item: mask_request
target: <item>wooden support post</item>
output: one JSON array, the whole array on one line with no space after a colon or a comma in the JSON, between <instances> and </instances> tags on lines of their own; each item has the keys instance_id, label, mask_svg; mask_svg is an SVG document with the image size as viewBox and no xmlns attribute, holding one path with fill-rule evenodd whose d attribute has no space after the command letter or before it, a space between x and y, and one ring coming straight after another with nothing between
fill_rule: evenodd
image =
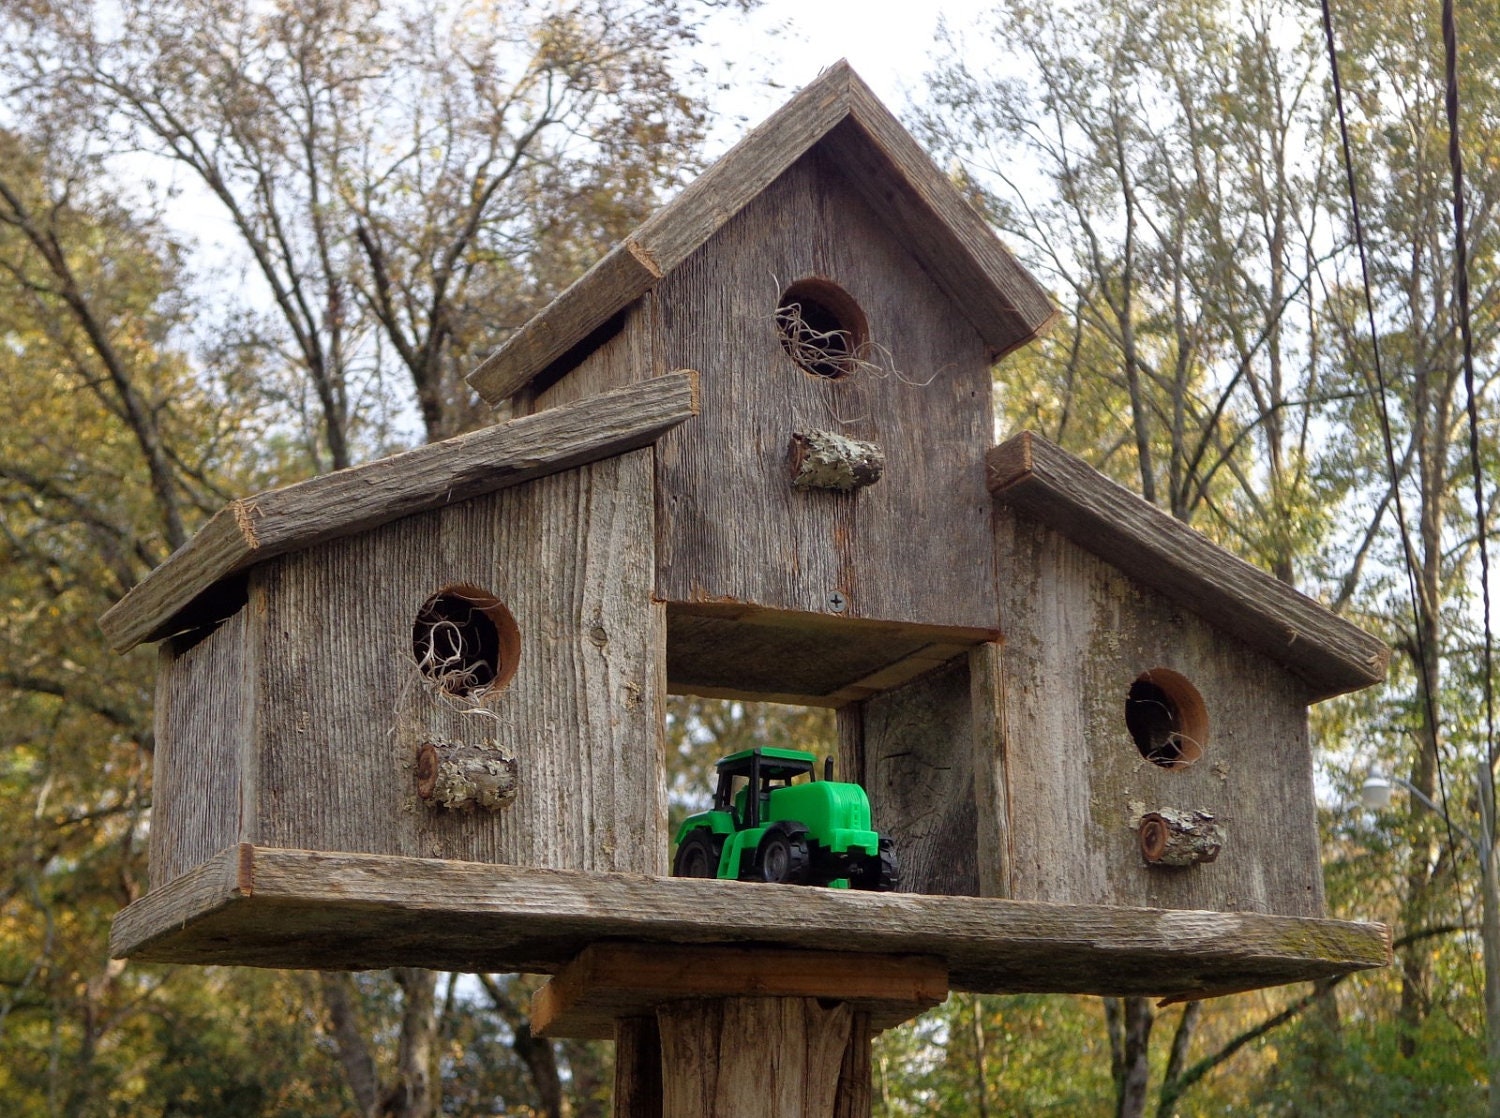
<instances>
[{"instance_id":1,"label":"wooden support post","mask_svg":"<svg viewBox=\"0 0 1500 1118\"><path fill-rule=\"evenodd\" d=\"M537 1036L616 1037L616 1118L870 1118L871 1036L943 1001L948 989L947 969L940 960L928 957L789 950L764 947L596 943L587 948L533 996L531 1024Z\"/></svg>"},{"instance_id":2,"label":"wooden support post","mask_svg":"<svg viewBox=\"0 0 1500 1118\"><path fill-rule=\"evenodd\" d=\"M655 1014L620 1018L615 1024L615 1061L614 1118L662 1118L663 1073L660 1036Z\"/></svg>"},{"instance_id":3,"label":"wooden support post","mask_svg":"<svg viewBox=\"0 0 1500 1118\"><path fill-rule=\"evenodd\" d=\"M872 1043L875 1033L868 1013L857 1012L853 1016L849 1038L839 1076L838 1093L835 1101L834 1118L872 1118Z\"/></svg>"},{"instance_id":4,"label":"wooden support post","mask_svg":"<svg viewBox=\"0 0 1500 1118\"><path fill-rule=\"evenodd\" d=\"M818 998L738 997L688 1000L667 1004L658 1009L663 1061L663 1118L832 1118L841 1071L852 1028L853 1011L842 1001L827 1006Z\"/></svg>"}]
</instances>

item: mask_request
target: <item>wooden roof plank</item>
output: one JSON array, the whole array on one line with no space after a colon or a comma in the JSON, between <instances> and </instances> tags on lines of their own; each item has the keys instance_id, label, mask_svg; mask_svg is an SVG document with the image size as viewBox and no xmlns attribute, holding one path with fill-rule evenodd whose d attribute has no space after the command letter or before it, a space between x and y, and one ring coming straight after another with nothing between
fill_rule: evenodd
<instances>
[{"instance_id":1,"label":"wooden roof plank","mask_svg":"<svg viewBox=\"0 0 1500 1118\"><path fill-rule=\"evenodd\" d=\"M468 374L468 382L490 403L499 404L642 294L704 244L724 224L818 143L829 143L846 165L847 175L891 224L897 236L958 304L998 355L1046 331L1056 314L1045 292L1006 250L995 235L845 61L840 61L824 72L742 140Z\"/></svg>"},{"instance_id":2,"label":"wooden roof plank","mask_svg":"<svg viewBox=\"0 0 1500 1118\"><path fill-rule=\"evenodd\" d=\"M332 854L245 846L232 847L117 914L111 933L111 954L146 961L301 968L366 969L408 965L450 970L556 973L592 943L609 939L661 944L749 944L876 955L922 954L946 961L952 989L988 993L1042 992L1193 997L1333 976L1390 962L1390 932L1382 925L1256 914L1052 904L983 898L869 892L558 870L361 854Z\"/></svg>"},{"instance_id":3,"label":"wooden roof plank","mask_svg":"<svg viewBox=\"0 0 1500 1118\"><path fill-rule=\"evenodd\" d=\"M117 652L170 634L173 618L212 585L269 558L517 484L646 445L698 412L697 373L681 370L526 417L231 503L99 619L106 637Z\"/></svg>"},{"instance_id":4,"label":"wooden roof plank","mask_svg":"<svg viewBox=\"0 0 1500 1118\"><path fill-rule=\"evenodd\" d=\"M861 81L855 79L850 88L850 119L831 131L823 143L833 152L850 180L950 299L963 311L999 357L1046 333L1059 313L1033 278L1018 266L978 212L963 198L901 124Z\"/></svg>"},{"instance_id":5,"label":"wooden roof plank","mask_svg":"<svg viewBox=\"0 0 1500 1118\"><path fill-rule=\"evenodd\" d=\"M1311 687L1314 701L1376 684L1385 678L1390 650L1379 640L1273 576L1242 560L1044 438L1023 431L987 453L988 483L993 495L1096 554L1146 586L1163 593L1293 671Z\"/></svg>"},{"instance_id":6,"label":"wooden roof plank","mask_svg":"<svg viewBox=\"0 0 1500 1118\"><path fill-rule=\"evenodd\" d=\"M844 62L824 72L693 181L673 201L654 214L467 375L468 383L491 404L502 402L604 322L645 293L771 183L848 112L849 67Z\"/></svg>"},{"instance_id":7,"label":"wooden roof plank","mask_svg":"<svg viewBox=\"0 0 1500 1118\"><path fill-rule=\"evenodd\" d=\"M497 403L510 397L535 375L655 285L663 273L634 240L627 240L614 248L511 337L506 344L483 360L465 379L485 400Z\"/></svg>"}]
</instances>

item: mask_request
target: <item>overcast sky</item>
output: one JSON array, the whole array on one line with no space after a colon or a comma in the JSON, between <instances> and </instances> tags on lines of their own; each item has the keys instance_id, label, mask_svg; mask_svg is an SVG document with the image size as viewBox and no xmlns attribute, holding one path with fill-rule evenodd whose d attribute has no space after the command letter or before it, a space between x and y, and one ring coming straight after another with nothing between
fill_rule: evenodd
<instances>
[{"instance_id":1,"label":"overcast sky","mask_svg":"<svg viewBox=\"0 0 1500 1118\"><path fill-rule=\"evenodd\" d=\"M904 0L767 0L751 17L726 16L715 22L695 56L709 66L711 75L731 86L713 97L726 118L715 145L729 143L780 105L794 90L808 83L822 68L844 57L894 112L901 116L910 98L920 95L924 73L930 68L935 33L940 15L957 31L972 25L980 14L993 9L999 0Z\"/></svg>"}]
</instances>

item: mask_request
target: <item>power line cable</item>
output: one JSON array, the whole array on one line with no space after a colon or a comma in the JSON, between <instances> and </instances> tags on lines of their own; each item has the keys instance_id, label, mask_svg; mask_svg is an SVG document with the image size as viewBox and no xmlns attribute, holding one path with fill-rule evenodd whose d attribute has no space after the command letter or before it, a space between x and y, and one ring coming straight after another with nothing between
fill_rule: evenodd
<instances>
[{"instance_id":1,"label":"power line cable","mask_svg":"<svg viewBox=\"0 0 1500 1118\"><path fill-rule=\"evenodd\" d=\"M1391 481L1412 614L1414 646L1417 656L1424 711L1430 730L1443 819L1450 851L1456 857L1458 849L1449 810L1449 800L1438 733L1439 727L1436 701L1431 688L1434 672L1429 671L1433 650L1428 647L1422 628L1414 549L1408 531L1387 401L1388 388L1382 366L1369 267L1348 129L1330 0L1320 0L1333 87L1354 234L1360 266L1376 383L1376 398L1388 473ZM1428 609L1436 609L1436 602L1428 602ZM1468 934L1466 915L1463 921Z\"/></svg>"},{"instance_id":2,"label":"power line cable","mask_svg":"<svg viewBox=\"0 0 1500 1118\"><path fill-rule=\"evenodd\" d=\"M1463 163L1460 136L1460 96L1457 73L1457 31L1453 0L1442 0L1442 20L1445 60L1445 101L1449 130L1449 156L1453 185L1454 253L1455 288L1458 304L1464 382L1466 390L1469 451L1475 507L1475 520L1480 563L1483 624L1483 690L1485 703L1486 735L1484 759L1489 816L1485 840L1493 849L1493 825L1496 815L1496 796L1493 776L1496 757L1492 635L1487 520L1483 485L1471 323Z\"/></svg>"}]
</instances>

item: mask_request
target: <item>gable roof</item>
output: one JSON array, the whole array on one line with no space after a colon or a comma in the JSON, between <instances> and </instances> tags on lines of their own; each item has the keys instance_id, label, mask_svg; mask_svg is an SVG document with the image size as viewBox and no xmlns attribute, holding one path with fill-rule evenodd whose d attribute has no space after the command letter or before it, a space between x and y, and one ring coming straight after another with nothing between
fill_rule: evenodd
<instances>
[{"instance_id":1,"label":"gable roof","mask_svg":"<svg viewBox=\"0 0 1500 1118\"><path fill-rule=\"evenodd\" d=\"M1313 701L1374 685L1385 678L1390 650L1379 640L1266 572L1242 560L1044 438L1023 431L987 453L988 485L995 497L1024 512L1144 584L1174 600L1295 673L1310 687Z\"/></svg>"},{"instance_id":2,"label":"gable roof","mask_svg":"<svg viewBox=\"0 0 1500 1118\"><path fill-rule=\"evenodd\" d=\"M100 627L116 652L223 619L234 611L235 595L213 592L226 579L274 557L376 527L410 515L462 501L644 446L698 412L697 373L681 370L549 410L230 503L100 618Z\"/></svg>"},{"instance_id":3,"label":"gable roof","mask_svg":"<svg viewBox=\"0 0 1500 1118\"><path fill-rule=\"evenodd\" d=\"M468 382L489 404L501 403L648 291L813 147L824 144L847 171L847 177L951 301L963 312L997 358L1046 332L1056 313L1046 293L1006 250L990 228L844 60L826 70L586 272L469 374Z\"/></svg>"}]
</instances>

